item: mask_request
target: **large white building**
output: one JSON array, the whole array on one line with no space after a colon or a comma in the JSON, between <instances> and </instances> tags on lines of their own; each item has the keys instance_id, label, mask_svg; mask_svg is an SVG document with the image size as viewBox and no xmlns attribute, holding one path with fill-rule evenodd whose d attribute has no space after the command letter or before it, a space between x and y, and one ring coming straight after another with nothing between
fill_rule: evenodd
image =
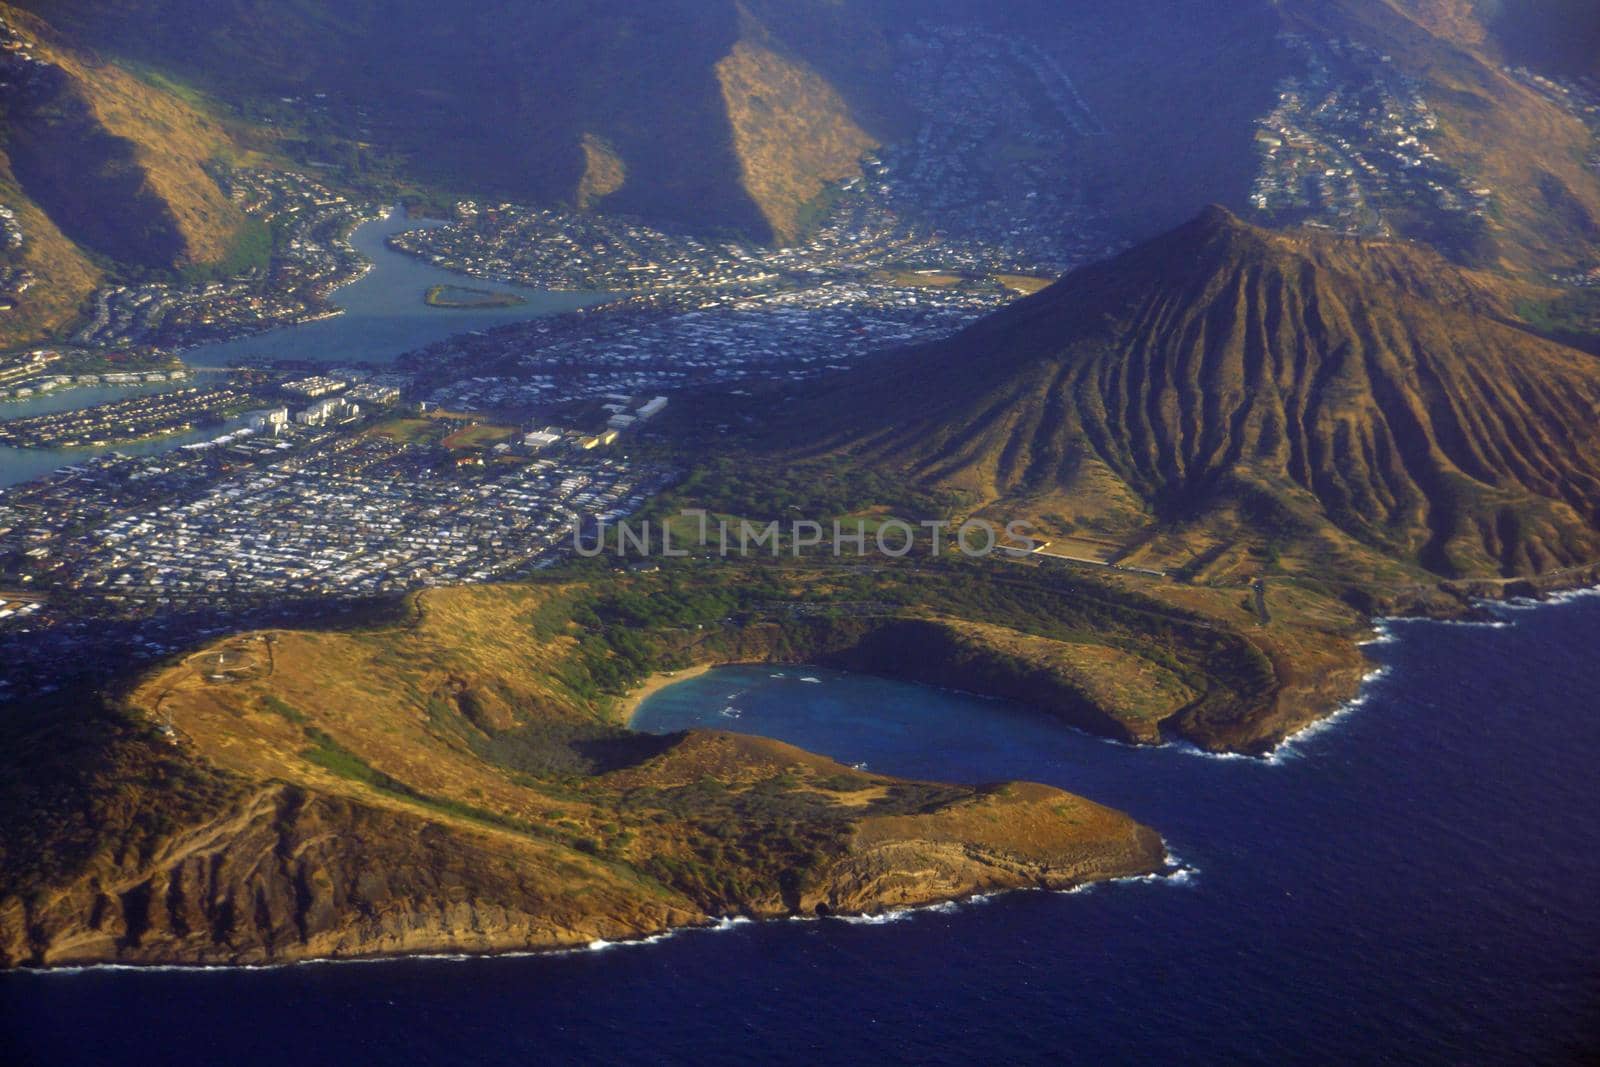
<instances>
[{"instance_id":1,"label":"large white building","mask_svg":"<svg viewBox=\"0 0 1600 1067\"><path fill-rule=\"evenodd\" d=\"M309 407L295 414L294 419L299 424L313 426L321 426L334 419L358 415L360 410L359 405L349 402L345 397L333 397L316 402Z\"/></svg>"},{"instance_id":2,"label":"large white building","mask_svg":"<svg viewBox=\"0 0 1600 1067\"><path fill-rule=\"evenodd\" d=\"M287 407L277 407L251 412L246 415L246 425L251 429L258 432L270 431L274 434L289 422L289 412Z\"/></svg>"}]
</instances>

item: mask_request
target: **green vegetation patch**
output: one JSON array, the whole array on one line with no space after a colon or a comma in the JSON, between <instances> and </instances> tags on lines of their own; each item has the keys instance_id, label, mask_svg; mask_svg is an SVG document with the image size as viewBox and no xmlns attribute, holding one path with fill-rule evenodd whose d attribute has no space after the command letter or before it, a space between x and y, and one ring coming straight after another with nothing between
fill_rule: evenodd
<instances>
[{"instance_id":1,"label":"green vegetation patch","mask_svg":"<svg viewBox=\"0 0 1600 1067\"><path fill-rule=\"evenodd\" d=\"M1516 306L1516 314L1537 332L1559 342L1600 355L1600 286L1575 290L1551 301L1525 301Z\"/></svg>"},{"instance_id":2,"label":"green vegetation patch","mask_svg":"<svg viewBox=\"0 0 1600 1067\"><path fill-rule=\"evenodd\" d=\"M457 285L441 284L427 290L423 301L430 307L449 309L484 309L514 307L527 303L526 298L509 291L484 289Z\"/></svg>"},{"instance_id":3,"label":"green vegetation patch","mask_svg":"<svg viewBox=\"0 0 1600 1067\"><path fill-rule=\"evenodd\" d=\"M313 745L301 752L302 758L341 777L364 784L381 793L422 806L441 813L539 837L535 827L525 822L448 799L435 797L421 792L401 781L371 766L358 756L346 749L324 731L314 727L307 727L304 732Z\"/></svg>"}]
</instances>

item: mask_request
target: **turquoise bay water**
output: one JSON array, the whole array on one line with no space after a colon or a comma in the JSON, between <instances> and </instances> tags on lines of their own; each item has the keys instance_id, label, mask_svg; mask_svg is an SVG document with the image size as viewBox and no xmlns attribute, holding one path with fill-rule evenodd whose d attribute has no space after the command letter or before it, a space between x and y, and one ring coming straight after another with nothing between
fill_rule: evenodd
<instances>
[{"instance_id":1,"label":"turquoise bay water","mask_svg":"<svg viewBox=\"0 0 1600 1067\"><path fill-rule=\"evenodd\" d=\"M717 671L660 692L640 708L638 724L661 731L703 725L772 735L883 773L973 782L1018 778L1049 782L1127 811L1160 830L1189 873L1184 878L1111 884L1072 894L1020 893L872 921L820 920L726 924L722 931L686 931L658 943L554 956L316 964L261 971L0 974L0 1033L19 1063L281 1063L289 1037L296 1062L809 1064L908 1061L939 1063L1484 1063L1581 1062L1600 1046L1600 790L1594 768L1600 753L1600 596L1533 609L1503 609L1499 627L1395 622L1369 651L1378 670L1361 705L1268 762L1119 746L1073 732L1026 708L877 679L808 669L740 668Z\"/></svg>"}]
</instances>

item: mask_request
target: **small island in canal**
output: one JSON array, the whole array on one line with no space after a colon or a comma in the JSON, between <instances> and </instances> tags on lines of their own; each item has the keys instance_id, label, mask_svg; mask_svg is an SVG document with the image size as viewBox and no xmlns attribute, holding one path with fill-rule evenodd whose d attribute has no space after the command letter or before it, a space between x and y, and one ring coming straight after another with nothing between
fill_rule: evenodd
<instances>
[{"instance_id":1,"label":"small island in canal","mask_svg":"<svg viewBox=\"0 0 1600 1067\"><path fill-rule=\"evenodd\" d=\"M520 306L526 303L526 299L512 292L503 290L492 290L448 284L442 284L429 287L423 299L428 306L439 308L477 310Z\"/></svg>"}]
</instances>

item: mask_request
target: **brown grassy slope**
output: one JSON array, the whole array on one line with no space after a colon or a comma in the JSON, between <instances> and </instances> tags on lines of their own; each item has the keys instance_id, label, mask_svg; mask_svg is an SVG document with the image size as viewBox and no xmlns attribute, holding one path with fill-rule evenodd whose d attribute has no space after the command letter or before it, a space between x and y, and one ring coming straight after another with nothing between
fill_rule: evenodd
<instances>
[{"instance_id":1,"label":"brown grassy slope","mask_svg":"<svg viewBox=\"0 0 1600 1067\"><path fill-rule=\"evenodd\" d=\"M1022 495L1052 495L1131 526L1149 519L1206 523L1231 508L1258 539L1342 535L1378 553L1449 574L1531 574L1600 557L1600 366L1590 357L1479 314L1497 303L1492 287L1414 249L1257 230L1214 208L1187 226L1105 264L1091 266L950 341L862 371L813 405L835 443L904 469L922 481L964 489L980 504Z\"/></svg>"},{"instance_id":2,"label":"brown grassy slope","mask_svg":"<svg viewBox=\"0 0 1600 1067\"><path fill-rule=\"evenodd\" d=\"M37 281L15 301L15 309L0 314L0 347L20 344L48 335L74 320L80 306L100 281L100 273L87 258L22 191L10 173L9 159L0 151L0 201L14 210L25 241L20 249L0 253L0 263L32 272Z\"/></svg>"},{"instance_id":3,"label":"brown grassy slope","mask_svg":"<svg viewBox=\"0 0 1600 1067\"><path fill-rule=\"evenodd\" d=\"M605 197L620 190L627 181L626 166L607 142L592 134L584 134L581 143L584 159L584 171L576 192L576 204L580 210L588 210Z\"/></svg>"},{"instance_id":4,"label":"brown grassy slope","mask_svg":"<svg viewBox=\"0 0 1600 1067\"><path fill-rule=\"evenodd\" d=\"M864 126L878 132L890 83L884 75L890 47L877 21L876 2L673 0L599 7L581 0L496 4L465 10L414 0L351 0L335 5L165 0L52 0L28 4L73 42L149 66L232 101L326 92L332 101L359 102L368 110L360 137L405 160L408 176L487 197L581 204L719 232L736 229L763 239L793 227L797 209L831 179L851 172Z\"/></svg>"},{"instance_id":5,"label":"brown grassy slope","mask_svg":"<svg viewBox=\"0 0 1600 1067\"><path fill-rule=\"evenodd\" d=\"M1443 38L1468 47L1479 47L1487 43L1488 33L1479 17L1474 0L1398 0L1395 6L1408 13L1421 25Z\"/></svg>"},{"instance_id":6,"label":"brown grassy slope","mask_svg":"<svg viewBox=\"0 0 1600 1067\"><path fill-rule=\"evenodd\" d=\"M745 189L760 208L775 236L786 242L798 236L801 209L833 182L859 173L859 159L877 143L855 123L841 95L814 70L757 40L740 40L717 67Z\"/></svg>"},{"instance_id":7,"label":"brown grassy slope","mask_svg":"<svg viewBox=\"0 0 1600 1067\"><path fill-rule=\"evenodd\" d=\"M42 22L13 8L3 7L7 19L30 39L36 56L52 64L12 94L6 109L5 145L13 173L28 197L50 215L56 226L77 243L124 262L165 268L223 261L234 243L244 219L202 167L207 161L232 155L233 146L219 125L171 93L158 90L116 66L66 47Z\"/></svg>"},{"instance_id":8,"label":"brown grassy slope","mask_svg":"<svg viewBox=\"0 0 1600 1067\"><path fill-rule=\"evenodd\" d=\"M342 633L274 632L233 637L149 676L130 695L134 720L171 725L180 747L129 737L115 749L144 755L111 761L136 770L107 790L69 789L74 805L90 795L83 830L62 850L53 805L23 800L28 817L0 838L8 865L0 882L0 964L88 962L269 962L317 956L541 948L649 933L730 913L767 916L826 911L871 911L1020 886L1066 886L1160 868L1160 837L1120 814L1047 787L950 787L874 776L763 738L697 732L663 739L629 735L566 685L573 647L565 589L546 586L436 590L415 598L416 618L395 630ZM43 819L42 834L12 850L11 836Z\"/></svg>"}]
</instances>

